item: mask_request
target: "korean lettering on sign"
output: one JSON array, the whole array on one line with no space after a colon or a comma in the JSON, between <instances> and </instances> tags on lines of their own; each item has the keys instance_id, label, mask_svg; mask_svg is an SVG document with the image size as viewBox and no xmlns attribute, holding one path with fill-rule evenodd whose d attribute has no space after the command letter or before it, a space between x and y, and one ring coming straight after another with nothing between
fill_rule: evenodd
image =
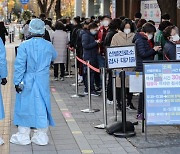
<instances>
[{"instance_id":1,"label":"korean lettering on sign","mask_svg":"<svg viewBox=\"0 0 180 154\"><path fill-rule=\"evenodd\" d=\"M144 79L145 93L146 115L146 119L147 125L171 125L180 124L180 64L173 62L175 63L170 62L172 63L167 63L159 64L161 63L144 64Z\"/></svg>"},{"instance_id":2,"label":"korean lettering on sign","mask_svg":"<svg viewBox=\"0 0 180 154\"><path fill-rule=\"evenodd\" d=\"M125 47L111 47L107 48L107 58L108 68L121 68L132 67L136 67L136 60L135 47L133 46L127 46Z\"/></svg>"}]
</instances>

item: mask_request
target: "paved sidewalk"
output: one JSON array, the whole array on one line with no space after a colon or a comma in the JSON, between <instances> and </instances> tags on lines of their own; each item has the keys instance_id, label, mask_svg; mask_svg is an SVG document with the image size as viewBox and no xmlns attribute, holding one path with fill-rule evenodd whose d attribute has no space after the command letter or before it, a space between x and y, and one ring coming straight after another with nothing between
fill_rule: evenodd
<instances>
[{"instance_id":1,"label":"paved sidewalk","mask_svg":"<svg viewBox=\"0 0 180 154\"><path fill-rule=\"evenodd\" d=\"M7 45L7 53L9 70L8 85L2 88L3 95L5 104L6 115L6 119L0 122L0 135L2 135L6 143L2 146L0 146L0 154L44 154L79 154L83 153L85 154L89 153L102 154L136 154L140 153L147 154L158 154L171 153L178 154L180 149L180 131L178 127L169 126L153 127L148 127L148 142L145 141L144 133L141 133L141 123L136 127L136 131L137 135L136 137L126 139L122 138L116 138L107 134L104 129L97 129L93 127L97 125L103 123L103 102L102 97L92 97L92 103L94 108L100 109L100 112L92 113L82 113L81 110L88 108L88 97L78 98L70 98L75 92L75 87L70 85L75 82L73 78L65 78L65 81L53 81L51 77L51 90L52 112L56 123L56 127L50 127L48 135L50 139L50 143L46 146L38 146L33 144L26 146L22 146L14 145L9 143L9 138L13 133L17 132L17 128L13 124L13 113L15 98L15 93L12 82L13 71L14 51L14 44L10 45ZM135 122L136 111L127 111L127 120ZM113 109L112 105L108 105L108 123L113 123L113 119L111 118L113 115ZM138 97L134 95L133 100L136 107ZM121 114L122 113L118 112L118 119L121 120ZM83 92L83 86L80 87L80 92Z\"/></svg>"}]
</instances>

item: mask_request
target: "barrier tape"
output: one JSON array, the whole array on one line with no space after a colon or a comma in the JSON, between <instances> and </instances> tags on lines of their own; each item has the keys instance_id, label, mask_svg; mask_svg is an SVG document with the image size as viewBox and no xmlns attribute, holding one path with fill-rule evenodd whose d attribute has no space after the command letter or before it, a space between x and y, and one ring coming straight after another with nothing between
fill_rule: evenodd
<instances>
[{"instance_id":1,"label":"barrier tape","mask_svg":"<svg viewBox=\"0 0 180 154\"><path fill-rule=\"evenodd\" d=\"M89 68L98 73L100 73L100 69L96 68L85 61L76 56L76 58L77 60L85 65L87 65Z\"/></svg>"}]
</instances>

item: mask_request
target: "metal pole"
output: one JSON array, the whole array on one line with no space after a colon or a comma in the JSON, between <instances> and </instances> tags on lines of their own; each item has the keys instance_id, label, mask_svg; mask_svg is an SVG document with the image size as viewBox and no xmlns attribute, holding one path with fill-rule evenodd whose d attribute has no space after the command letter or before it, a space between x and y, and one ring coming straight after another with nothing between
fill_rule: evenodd
<instances>
[{"instance_id":1,"label":"metal pole","mask_svg":"<svg viewBox=\"0 0 180 154\"><path fill-rule=\"evenodd\" d=\"M71 65L70 54L70 50L68 48L68 70L69 74L68 72L69 78L71 75Z\"/></svg>"},{"instance_id":2,"label":"metal pole","mask_svg":"<svg viewBox=\"0 0 180 154\"><path fill-rule=\"evenodd\" d=\"M87 67L87 74L88 88L88 96L89 108L90 112L92 109L91 96L91 86L90 73L90 69L91 68ZM91 64L89 63L91 62L87 61L88 64Z\"/></svg>"},{"instance_id":3,"label":"metal pole","mask_svg":"<svg viewBox=\"0 0 180 154\"><path fill-rule=\"evenodd\" d=\"M112 78L113 92L113 112L114 120L117 121L117 107L116 94L116 70L114 70L112 71L113 75L112 73Z\"/></svg>"},{"instance_id":4,"label":"metal pole","mask_svg":"<svg viewBox=\"0 0 180 154\"><path fill-rule=\"evenodd\" d=\"M121 94L122 102L122 119L123 133L126 133L126 101L125 94L126 96L125 89L125 72L123 69L121 72L121 92L122 96Z\"/></svg>"},{"instance_id":5,"label":"metal pole","mask_svg":"<svg viewBox=\"0 0 180 154\"><path fill-rule=\"evenodd\" d=\"M76 94L71 96L73 98L85 97L83 96L85 95L79 94L78 89L78 71L77 62L76 53L76 49L74 53L75 53L75 85L76 89L75 87Z\"/></svg>"},{"instance_id":6,"label":"metal pole","mask_svg":"<svg viewBox=\"0 0 180 154\"><path fill-rule=\"evenodd\" d=\"M107 125L107 109L106 94L106 82L105 77L106 79L105 75L106 76L105 72L105 68L104 67L100 70L102 70L102 83L103 97L103 113L104 123L104 127L108 126Z\"/></svg>"}]
</instances>

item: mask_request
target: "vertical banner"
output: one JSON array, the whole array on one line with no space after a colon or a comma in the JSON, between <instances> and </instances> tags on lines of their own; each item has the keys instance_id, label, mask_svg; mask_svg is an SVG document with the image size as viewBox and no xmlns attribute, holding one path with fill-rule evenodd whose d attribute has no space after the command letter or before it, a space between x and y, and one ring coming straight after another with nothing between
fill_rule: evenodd
<instances>
[{"instance_id":1,"label":"vertical banner","mask_svg":"<svg viewBox=\"0 0 180 154\"><path fill-rule=\"evenodd\" d=\"M161 12L159 6L157 2L157 0L142 0L141 3L141 8L142 18L148 20L146 21L151 20L152 20L157 23L159 23L161 19Z\"/></svg>"}]
</instances>

